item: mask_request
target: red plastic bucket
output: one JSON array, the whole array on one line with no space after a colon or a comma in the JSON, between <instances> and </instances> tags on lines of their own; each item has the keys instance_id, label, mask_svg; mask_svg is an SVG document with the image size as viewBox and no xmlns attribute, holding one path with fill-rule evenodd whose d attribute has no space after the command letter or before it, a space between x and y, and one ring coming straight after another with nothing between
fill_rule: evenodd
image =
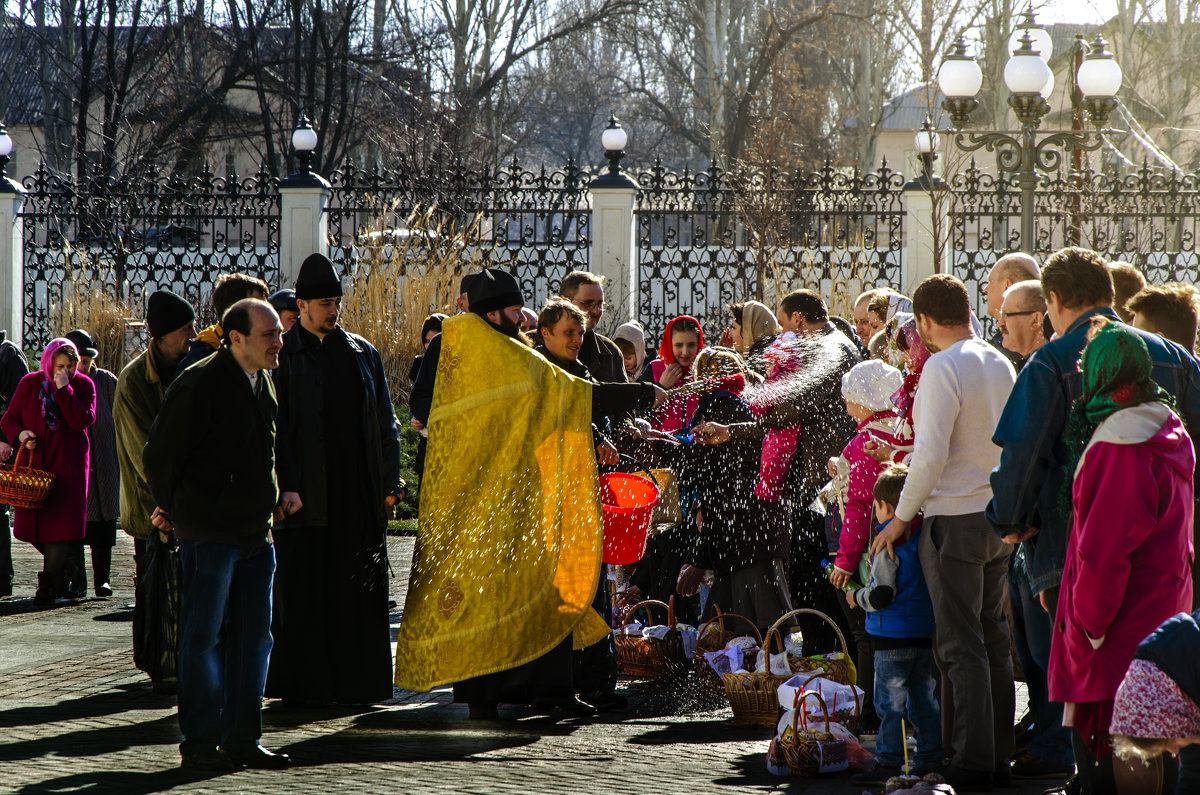
<instances>
[{"instance_id":1,"label":"red plastic bucket","mask_svg":"<svg viewBox=\"0 0 1200 795\"><path fill-rule=\"evenodd\" d=\"M600 475L600 493L603 522L603 561L608 564L625 565L638 562L644 553L652 512L659 499L659 490L655 483L645 477L624 473L615 472Z\"/></svg>"}]
</instances>

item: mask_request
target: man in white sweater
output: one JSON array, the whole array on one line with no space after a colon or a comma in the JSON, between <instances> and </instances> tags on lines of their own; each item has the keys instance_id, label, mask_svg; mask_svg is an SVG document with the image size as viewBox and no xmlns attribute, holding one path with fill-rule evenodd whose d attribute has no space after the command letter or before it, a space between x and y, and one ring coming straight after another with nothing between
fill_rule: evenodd
<instances>
[{"instance_id":1,"label":"man in white sweater","mask_svg":"<svg viewBox=\"0 0 1200 795\"><path fill-rule=\"evenodd\" d=\"M893 519L874 540L872 552L888 547L908 533L911 520L924 509L926 531L920 536L919 555L934 609L938 657L953 688L952 713L954 759L945 776L959 790L990 790L995 776L1006 777L1013 748L1014 689L1010 653L1010 634L1003 610L1004 586L1011 547L1000 541L983 516L991 495L989 476L1000 460L1000 449L990 441L1016 377L1010 361L971 331L969 294L961 281L943 273L926 279L913 294L913 309L921 339L933 354L924 365L914 403L915 448L910 458L908 477Z\"/></svg>"}]
</instances>

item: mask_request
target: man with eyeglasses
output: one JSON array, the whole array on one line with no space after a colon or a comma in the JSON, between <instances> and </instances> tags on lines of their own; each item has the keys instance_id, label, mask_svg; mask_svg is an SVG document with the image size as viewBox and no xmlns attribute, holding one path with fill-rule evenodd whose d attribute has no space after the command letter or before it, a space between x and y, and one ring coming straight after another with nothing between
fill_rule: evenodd
<instances>
[{"instance_id":1,"label":"man with eyeglasses","mask_svg":"<svg viewBox=\"0 0 1200 795\"><path fill-rule=\"evenodd\" d=\"M1022 281L1039 279L1038 261L1026 253L1012 252L1001 257L988 272L984 289L987 313L994 320L999 321L1005 293L1012 285ZM1023 363L1021 356L1003 343L1002 331L997 330L988 341L1006 356L1018 371Z\"/></svg>"},{"instance_id":2,"label":"man with eyeglasses","mask_svg":"<svg viewBox=\"0 0 1200 795\"><path fill-rule=\"evenodd\" d=\"M604 312L604 277L587 271L573 271L564 277L560 286L560 295L582 310L587 315L587 323L577 361L583 364L597 381L603 383L622 383L627 381L623 355L614 342L596 331L596 327Z\"/></svg>"},{"instance_id":3,"label":"man with eyeglasses","mask_svg":"<svg viewBox=\"0 0 1200 795\"><path fill-rule=\"evenodd\" d=\"M1013 364L1018 373L1032 354L1048 341L1043 327L1046 315L1046 304L1039 280L1027 280L1014 284L1006 290L998 318L1002 344L1005 349L1018 357Z\"/></svg>"}]
</instances>

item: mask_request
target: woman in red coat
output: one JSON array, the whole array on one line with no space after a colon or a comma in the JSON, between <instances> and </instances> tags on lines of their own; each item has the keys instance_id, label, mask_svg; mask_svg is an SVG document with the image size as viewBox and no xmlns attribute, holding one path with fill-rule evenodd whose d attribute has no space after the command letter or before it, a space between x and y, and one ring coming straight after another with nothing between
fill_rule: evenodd
<instances>
[{"instance_id":1,"label":"woman in red coat","mask_svg":"<svg viewBox=\"0 0 1200 795\"><path fill-rule=\"evenodd\" d=\"M1193 446L1178 416L1168 407L1169 397L1150 379L1151 365L1145 342L1129 327L1114 322L1096 325L1079 362L1084 390L1072 410L1066 433L1074 514L1054 624L1048 679L1050 699L1064 703L1064 725L1073 726L1076 759L1085 792L1110 792L1114 787L1119 792L1143 793L1155 791L1143 777L1152 769L1113 761L1109 732L1116 692L1140 642L1170 616L1192 608Z\"/></svg>"},{"instance_id":2,"label":"woman in red coat","mask_svg":"<svg viewBox=\"0 0 1200 795\"><path fill-rule=\"evenodd\" d=\"M32 451L32 466L55 474L55 482L45 502L39 509L16 508L13 533L17 539L34 544L44 556L43 572L39 573L35 604L50 604L65 591L65 569L69 541L86 536L86 500L89 465L89 444L86 430L96 419L96 400L94 384L88 377L77 373L79 353L69 340L58 338L47 344L41 359L42 369L23 376L0 423L5 438Z\"/></svg>"}]
</instances>

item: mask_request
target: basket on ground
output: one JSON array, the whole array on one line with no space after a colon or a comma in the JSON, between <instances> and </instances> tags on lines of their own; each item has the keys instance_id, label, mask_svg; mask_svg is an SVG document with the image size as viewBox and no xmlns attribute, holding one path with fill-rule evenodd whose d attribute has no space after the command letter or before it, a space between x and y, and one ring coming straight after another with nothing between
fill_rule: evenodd
<instances>
[{"instance_id":1,"label":"basket on ground","mask_svg":"<svg viewBox=\"0 0 1200 795\"><path fill-rule=\"evenodd\" d=\"M777 630L773 628L768 631L763 645L768 661L768 670L763 672L736 672L722 674L722 680L733 715L732 723L739 725L775 726L779 716L777 688L791 676L770 673L769 666L772 639L778 641L779 651L783 651L783 643Z\"/></svg>"},{"instance_id":2,"label":"basket on ground","mask_svg":"<svg viewBox=\"0 0 1200 795\"><path fill-rule=\"evenodd\" d=\"M696 648L693 655L693 661L699 686L705 691L715 694L725 694L725 688L721 677L708 663L703 653L722 650L738 634L726 627L725 619L737 619L749 626L750 632L757 642L758 647L762 647L762 638L754 622L744 616L733 613L722 613L719 606L714 606L715 612L714 617L702 625L699 630Z\"/></svg>"},{"instance_id":3,"label":"basket on ground","mask_svg":"<svg viewBox=\"0 0 1200 795\"><path fill-rule=\"evenodd\" d=\"M793 776L814 777L821 773L845 771L848 767L847 747L844 739L838 738L829 731L830 716L826 704L819 694L813 690L797 694L792 721L779 738L778 747ZM809 698L815 698L820 705L825 721L824 731L814 730L808 726L808 718L803 702Z\"/></svg>"},{"instance_id":4,"label":"basket on ground","mask_svg":"<svg viewBox=\"0 0 1200 795\"><path fill-rule=\"evenodd\" d=\"M662 679L678 677L686 673L687 666L681 634L676 625L674 609L674 597L667 604L657 600L646 600L632 605L623 615L621 626L615 633L616 662L619 672L631 678ZM644 607L650 623L650 605L661 607L666 613L668 631L663 638L656 638L625 634L624 627L628 625L638 609Z\"/></svg>"},{"instance_id":5,"label":"basket on ground","mask_svg":"<svg viewBox=\"0 0 1200 795\"><path fill-rule=\"evenodd\" d=\"M36 469L31 466L33 452L21 444L18 450L12 467L0 469L0 503L7 504L15 507L35 509L41 507L53 487L55 475L47 471ZM25 467L21 463L23 453L26 459Z\"/></svg>"},{"instance_id":6,"label":"basket on ground","mask_svg":"<svg viewBox=\"0 0 1200 795\"><path fill-rule=\"evenodd\" d=\"M831 625L841 645L841 651L822 655L806 655L802 657L789 657L789 664L795 674L810 671L823 671L823 677L842 684L855 685L856 675L844 635L834 620L823 612L809 608L799 608L783 615L773 624L771 629L781 633L784 623L795 616L804 614L816 616Z\"/></svg>"}]
</instances>

